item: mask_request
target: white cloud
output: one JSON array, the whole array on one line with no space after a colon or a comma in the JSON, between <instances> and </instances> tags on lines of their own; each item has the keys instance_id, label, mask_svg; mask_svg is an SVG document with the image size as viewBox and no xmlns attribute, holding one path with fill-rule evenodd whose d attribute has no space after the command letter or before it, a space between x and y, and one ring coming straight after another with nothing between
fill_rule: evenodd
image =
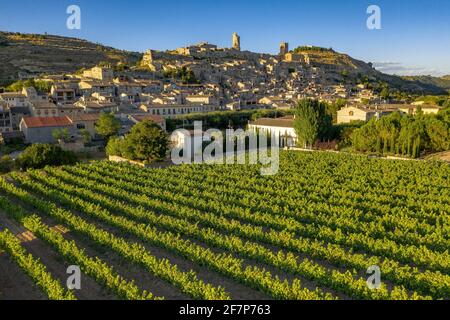
<instances>
[{"instance_id":1,"label":"white cloud","mask_svg":"<svg viewBox=\"0 0 450 320\"><path fill-rule=\"evenodd\" d=\"M375 69L381 72L388 74L404 76L424 75L441 76L446 74L436 70L418 66L406 66L401 63L395 62L374 62L373 65Z\"/></svg>"}]
</instances>

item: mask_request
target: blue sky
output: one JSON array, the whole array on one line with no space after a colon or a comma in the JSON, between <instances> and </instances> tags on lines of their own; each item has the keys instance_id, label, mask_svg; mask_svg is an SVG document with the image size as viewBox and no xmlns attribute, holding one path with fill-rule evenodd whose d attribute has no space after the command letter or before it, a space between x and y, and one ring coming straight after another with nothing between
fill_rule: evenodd
<instances>
[{"instance_id":1,"label":"blue sky","mask_svg":"<svg viewBox=\"0 0 450 320\"><path fill-rule=\"evenodd\" d=\"M216 0L212 1L200 0L133 0L126 1L112 0L40 0L0 1L0 30L33 33L45 33L79 37L126 50L143 51L149 48L165 50L205 41L224 47L231 46L231 32L239 32L242 49L260 52L277 53L279 41L288 41L291 48L307 44L330 47L359 59L373 62L385 72L408 74L450 74L450 0L340 0L283 0ZM381 7L382 30L370 30L366 27L367 7L373 4ZM66 28L67 13L66 8L73 4L81 6L81 30L70 30Z\"/></svg>"}]
</instances>

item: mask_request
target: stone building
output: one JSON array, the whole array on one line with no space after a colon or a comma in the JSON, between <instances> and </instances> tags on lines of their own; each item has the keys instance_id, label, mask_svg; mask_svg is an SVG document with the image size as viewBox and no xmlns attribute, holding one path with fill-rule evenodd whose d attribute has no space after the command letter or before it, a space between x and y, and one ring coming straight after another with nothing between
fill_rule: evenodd
<instances>
[{"instance_id":1,"label":"stone building","mask_svg":"<svg viewBox=\"0 0 450 320\"><path fill-rule=\"evenodd\" d=\"M284 57L289 51L289 44L286 42L281 42L280 45L280 53L279 53L281 57Z\"/></svg>"},{"instance_id":2,"label":"stone building","mask_svg":"<svg viewBox=\"0 0 450 320\"><path fill-rule=\"evenodd\" d=\"M293 62L300 63L304 62L304 57L303 55L289 52L284 55L284 61L287 62Z\"/></svg>"},{"instance_id":3,"label":"stone building","mask_svg":"<svg viewBox=\"0 0 450 320\"><path fill-rule=\"evenodd\" d=\"M240 41L240 37L237 33L233 33L232 38L232 45L233 49L240 51L241 50Z\"/></svg>"},{"instance_id":4,"label":"stone building","mask_svg":"<svg viewBox=\"0 0 450 320\"><path fill-rule=\"evenodd\" d=\"M154 60L153 55L153 51L150 49L146 51L143 57L143 61L142 59L143 64L147 65L149 64L153 64Z\"/></svg>"},{"instance_id":5,"label":"stone building","mask_svg":"<svg viewBox=\"0 0 450 320\"><path fill-rule=\"evenodd\" d=\"M353 121L367 121L374 117L376 113L375 110L370 110L358 107L350 106L351 107L347 107L340 109L342 110L337 111L337 122L338 124L345 123L349 123Z\"/></svg>"},{"instance_id":6,"label":"stone building","mask_svg":"<svg viewBox=\"0 0 450 320\"><path fill-rule=\"evenodd\" d=\"M53 131L56 130L66 129L69 131L69 135L73 135L73 125L71 121L68 117L64 116L65 117L25 117L21 119L20 126L20 131L22 131L25 137L25 141L28 143L55 143L56 141L53 135Z\"/></svg>"},{"instance_id":7,"label":"stone building","mask_svg":"<svg viewBox=\"0 0 450 320\"><path fill-rule=\"evenodd\" d=\"M112 81L114 77L113 72L113 70L108 68L96 66L90 69L83 71L83 77L88 78L104 81Z\"/></svg>"}]
</instances>

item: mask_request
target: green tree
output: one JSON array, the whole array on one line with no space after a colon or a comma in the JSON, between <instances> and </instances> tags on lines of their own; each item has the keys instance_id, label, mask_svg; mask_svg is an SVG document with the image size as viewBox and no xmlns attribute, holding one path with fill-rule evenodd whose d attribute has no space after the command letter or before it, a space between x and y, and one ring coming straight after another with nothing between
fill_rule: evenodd
<instances>
[{"instance_id":1,"label":"green tree","mask_svg":"<svg viewBox=\"0 0 450 320\"><path fill-rule=\"evenodd\" d=\"M131 160L141 161L147 164L162 160L166 157L169 146L169 140L167 134L155 123L149 120L145 120L134 126L129 133L124 139L116 138L112 138L107 145L106 150L108 155L119 155Z\"/></svg>"},{"instance_id":2,"label":"green tree","mask_svg":"<svg viewBox=\"0 0 450 320\"><path fill-rule=\"evenodd\" d=\"M123 138L117 137L112 137L108 142L107 146L106 147L106 154L110 156L123 156L123 151L125 147L125 142Z\"/></svg>"},{"instance_id":3,"label":"green tree","mask_svg":"<svg viewBox=\"0 0 450 320\"><path fill-rule=\"evenodd\" d=\"M339 98L331 103L327 103L326 106L327 112L332 118L333 123L336 123L337 121L337 111L347 106L347 100L345 99Z\"/></svg>"},{"instance_id":4,"label":"green tree","mask_svg":"<svg viewBox=\"0 0 450 320\"><path fill-rule=\"evenodd\" d=\"M144 161L146 163L151 163L155 161L161 161L166 157L167 151L169 148L169 141L166 133L154 122L147 120L134 126L126 137L126 143L128 147L128 150L132 150L134 160Z\"/></svg>"},{"instance_id":5,"label":"green tree","mask_svg":"<svg viewBox=\"0 0 450 320\"><path fill-rule=\"evenodd\" d=\"M52 131L52 135L55 140L61 140L65 142L68 142L70 139L70 134L68 129L66 128L62 128L64 129L55 129Z\"/></svg>"},{"instance_id":6,"label":"green tree","mask_svg":"<svg viewBox=\"0 0 450 320\"><path fill-rule=\"evenodd\" d=\"M426 121L426 131L428 136L430 140L431 148L435 151L443 151L450 150L450 125L434 117L429 117Z\"/></svg>"},{"instance_id":7,"label":"green tree","mask_svg":"<svg viewBox=\"0 0 450 320\"><path fill-rule=\"evenodd\" d=\"M390 98L390 93L389 89L385 87L385 88L382 89L380 93L380 97L385 100L389 100Z\"/></svg>"},{"instance_id":8,"label":"green tree","mask_svg":"<svg viewBox=\"0 0 450 320\"><path fill-rule=\"evenodd\" d=\"M73 152L62 150L59 146L55 145L45 144L34 144L29 147L21 154L17 160L18 166L22 169L35 168L37 169L42 168L48 165L50 166L69 165L77 163L77 157Z\"/></svg>"},{"instance_id":9,"label":"green tree","mask_svg":"<svg viewBox=\"0 0 450 320\"><path fill-rule=\"evenodd\" d=\"M415 158L419 157L424 153L443 151L450 149L450 127L448 123L441 119L441 115L425 115L419 112L414 116L406 115L402 115L399 111L378 119L374 118L360 128L353 131L351 138L352 146L356 151L369 152L375 152L381 154L399 154Z\"/></svg>"},{"instance_id":10,"label":"green tree","mask_svg":"<svg viewBox=\"0 0 450 320\"><path fill-rule=\"evenodd\" d=\"M97 133L102 136L108 141L111 137L118 135L121 125L119 121L115 117L113 113L102 113L99 119L95 124L95 128Z\"/></svg>"},{"instance_id":11,"label":"green tree","mask_svg":"<svg viewBox=\"0 0 450 320\"><path fill-rule=\"evenodd\" d=\"M13 92L19 92L24 88L33 87L35 88L37 92L44 93L49 93L51 89L52 83L52 82L45 81L39 80L29 79L24 81L22 80L17 81L9 85L6 89L6 91Z\"/></svg>"},{"instance_id":12,"label":"green tree","mask_svg":"<svg viewBox=\"0 0 450 320\"><path fill-rule=\"evenodd\" d=\"M306 99L299 102L295 110L295 114L294 127L297 137L298 143L300 147L307 147L312 148L312 146L316 141L318 136L319 130L319 122L317 110L313 106L317 103L313 100Z\"/></svg>"},{"instance_id":13,"label":"green tree","mask_svg":"<svg viewBox=\"0 0 450 320\"><path fill-rule=\"evenodd\" d=\"M163 74L165 78L167 78L180 79L183 83L188 84L193 84L200 83L200 81L196 78L195 74L191 69L186 67L186 66L181 67L183 68L175 69L171 69L165 70Z\"/></svg>"},{"instance_id":14,"label":"green tree","mask_svg":"<svg viewBox=\"0 0 450 320\"><path fill-rule=\"evenodd\" d=\"M305 119L306 123L312 124L317 123L309 129L316 127L317 133L315 134L314 143L316 139L325 140L333 139L336 134L332 124L333 120L332 112L328 103L317 101L319 100L304 99L299 102L299 106L293 111L299 121L305 125L305 123L301 119L304 112L307 116Z\"/></svg>"},{"instance_id":15,"label":"green tree","mask_svg":"<svg viewBox=\"0 0 450 320\"><path fill-rule=\"evenodd\" d=\"M354 130L350 137L353 148L358 151L365 152L373 152L377 150L378 133L376 127L376 118L372 118L368 123L363 126L359 128Z\"/></svg>"},{"instance_id":16,"label":"green tree","mask_svg":"<svg viewBox=\"0 0 450 320\"><path fill-rule=\"evenodd\" d=\"M91 137L90 132L86 129L81 129L79 132L81 136L83 139L84 144L86 144L90 143L91 139Z\"/></svg>"}]
</instances>

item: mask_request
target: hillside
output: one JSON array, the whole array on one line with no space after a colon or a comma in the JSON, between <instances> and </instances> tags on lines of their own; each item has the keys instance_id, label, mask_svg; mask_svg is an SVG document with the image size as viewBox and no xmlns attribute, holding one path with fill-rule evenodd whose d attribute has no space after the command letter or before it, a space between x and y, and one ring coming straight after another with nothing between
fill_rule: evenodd
<instances>
[{"instance_id":1,"label":"hillside","mask_svg":"<svg viewBox=\"0 0 450 320\"><path fill-rule=\"evenodd\" d=\"M367 63L363 61L355 59L346 54L340 53L330 49L315 47L297 47L294 52L308 57L311 65L320 68L325 71L329 80L342 80L342 75L345 71L349 80L357 80L362 78L366 78L373 82L386 82L392 87L402 91L408 91L420 94L446 94L448 89L450 89L450 75L447 80L443 79L440 81L431 81L428 79L420 77L402 77L385 74L373 68L371 63Z\"/></svg>"},{"instance_id":2,"label":"hillside","mask_svg":"<svg viewBox=\"0 0 450 320\"><path fill-rule=\"evenodd\" d=\"M114 63L124 61L132 63L136 63L142 56L138 53L123 51L84 40L80 39L49 35L24 34L4 32L0 32L0 82L6 82L29 76L45 73L60 73L73 72L85 67L91 67L103 61Z\"/></svg>"},{"instance_id":3,"label":"hillside","mask_svg":"<svg viewBox=\"0 0 450 320\"><path fill-rule=\"evenodd\" d=\"M141 53L131 52L101 45L81 39L49 35L25 34L6 32L0 32L0 85L19 79L42 74L53 74L74 72L82 68L91 67L101 62L110 62L115 64L122 61L131 64L137 63L142 57ZM355 59L345 54L336 52L331 49L300 47L295 52L306 54L309 58L311 65L320 69L325 76L325 81L331 84L339 82L343 79L343 73L348 74L348 79L355 81L365 78L373 82L382 81L399 90L414 92L420 94L446 94L450 87L450 77L445 78L421 77L401 77L384 74L372 68L371 64ZM263 56L261 54L246 52L244 57ZM166 52L160 52L159 55L172 56Z\"/></svg>"},{"instance_id":4,"label":"hillside","mask_svg":"<svg viewBox=\"0 0 450 320\"><path fill-rule=\"evenodd\" d=\"M446 75L446 76L439 77L427 76L408 76L402 77L405 79L409 81L419 82L419 83L432 85L440 87L450 91L450 75Z\"/></svg>"}]
</instances>

